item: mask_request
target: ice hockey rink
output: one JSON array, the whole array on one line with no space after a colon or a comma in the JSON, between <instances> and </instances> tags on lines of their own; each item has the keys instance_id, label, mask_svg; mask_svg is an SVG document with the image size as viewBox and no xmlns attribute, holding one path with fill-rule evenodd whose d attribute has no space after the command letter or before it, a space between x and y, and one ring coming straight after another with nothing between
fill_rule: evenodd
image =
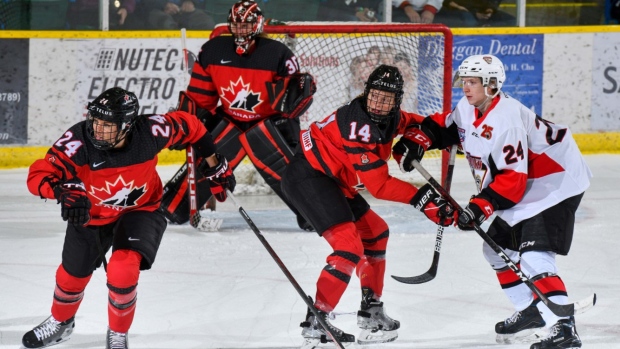
<instances>
[{"instance_id":1,"label":"ice hockey rink","mask_svg":"<svg viewBox=\"0 0 620 349\"><path fill-rule=\"evenodd\" d=\"M219 232L198 232L188 225L169 225L153 268L140 275L137 309L129 340L130 348L296 348L302 343L299 323L304 320L306 305L232 204L227 202L218 206L218 215L225 220ZM482 240L476 233L447 228L444 235L438 274L434 280L419 286L398 283L388 275L412 276L424 273L430 267L435 243L436 228L411 206L369 199L373 207L390 225L386 279L383 299L387 313L402 322L396 342L365 347L373 348L529 348L529 344L501 345L495 343L494 324L512 314L513 310L481 252ZM55 271L60 261L65 225L54 200L45 201L28 193L25 182L28 169L0 170L0 348L20 348L22 335L49 315L53 292ZM595 293L599 298L595 307L577 317L577 328L586 349L620 348L620 159L620 155L586 155L594 177L578 211L573 245L568 257L558 256L558 265L572 303ZM294 215L274 196L237 196L239 201L306 293L314 296L316 279L330 250L326 242L314 233L301 232L297 227ZM103 348L107 323L107 293L105 273L101 267L94 273L76 318L76 327L71 339L53 348ZM347 332L359 335L355 316L360 300L359 282L355 275L335 312L334 324ZM455 198L463 205L476 189L464 159L457 159L453 191ZM169 179L178 166L161 166L163 180ZM352 343L348 348L363 348Z\"/></svg>"}]
</instances>

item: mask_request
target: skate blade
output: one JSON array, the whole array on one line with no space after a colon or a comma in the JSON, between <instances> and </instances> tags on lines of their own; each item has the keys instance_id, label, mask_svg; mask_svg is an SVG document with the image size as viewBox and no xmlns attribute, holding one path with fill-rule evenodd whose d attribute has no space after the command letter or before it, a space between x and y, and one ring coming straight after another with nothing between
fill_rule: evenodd
<instances>
[{"instance_id":1,"label":"skate blade","mask_svg":"<svg viewBox=\"0 0 620 349\"><path fill-rule=\"evenodd\" d=\"M318 347L320 343L320 339L316 338L304 338L304 340L300 348L301 349L314 349Z\"/></svg>"},{"instance_id":2,"label":"skate blade","mask_svg":"<svg viewBox=\"0 0 620 349\"><path fill-rule=\"evenodd\" d=\"M334 342L330 338L323 335L321 338L304 338L304 341L299 349L304 349L327 348L333 348ZM346 348L354 342L340 342Z\"/></svg>"},{"instance_id":3,"label":"skate blade","mask_svg":"<svg viewBox=\"0 0 620 349\"><path fill-rule=\"evenodd\" d=\"M364 329L360 334L357 339L357 343L361 345L366 345L383 343L392 342L398 338L398 333L396 330L392 331L387 331Z\"/></svg>"},{"instance_id":4,"label":"skate blade","mask_svg":"<svg viewBox=\"0 0 620 349\"><path fill-rule=\"evenodd\" d=\"M550 330L544 327L542 328L530 329L519 332L515 334L497 334L496 339L497 344L521 344L537 342L547 337Z\"/></svg>"}]
</instances>

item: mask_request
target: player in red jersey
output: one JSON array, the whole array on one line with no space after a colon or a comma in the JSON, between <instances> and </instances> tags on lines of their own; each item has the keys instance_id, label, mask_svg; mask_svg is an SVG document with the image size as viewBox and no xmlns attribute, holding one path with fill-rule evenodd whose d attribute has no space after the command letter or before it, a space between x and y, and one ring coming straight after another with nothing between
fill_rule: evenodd
<instances>
[{"instance_id":1,"label":"player in red jersey","mask_svg":"<svg viewBox=\"0 0 620 349\"><path fill-rule=\"evenodd\" d=\"M365 189L376 198L413 205L435 223L445 226L452 223L452 208L427 184L419 189L408 183L389 175L387 161L390 157L393 139L399 134L403 134L408 126L416 125L423 120L423 116L399 110L403 95L403 77L395 66L381 65L372 72L368 79L363 93L321 121L314 123L301 133L301 144L294 159L286 169L282 182L283 191L288 198L316 229L317 233L328 241L334 252L327 257L327 264L319 276L314 306L329 324L328 314L336 307L348 284L354 269L361 282L362 298L361 307L358 313L358 326L363 330L358 342L365 344L395 340L400 323L386 316L380 299L383 293L386 249L389 235L388 225L370 207L359 191ZM311 311L304 321L302 334L310 347L326 334ZM354 342L354 336L343 332L330 324L342 342ZM383 337L376 334L377 329L383 331Z\"/></svg>"},{"instance_id":2,"label":"player in red jersey","mask_svg":"<svg viewBox=\"0 0 620 349\"><path fill-rule=\"evenodd\" d=\"M493 214L497 215L488 229L488 234L514 262L519 262L523 271L548 298L557 304L568 304L567 289L558 274L555 256L568 254L572 241L576 212L592 175L576 144L568 127L547 121L501 90L506 78L503 63L493 55L477 55L466 58L459 67L454 84L463 88L464 95L452 112L433 115L424 120L421 132L430 143L421 148L414 139L403 139L412 154L424 153L424 149L443 148L449 145L460 143L468 159L478 187L478 194L473 196L458 219L458 227L464 230L471 230L473 222L481 224ZM513 316L496 324L497 343L540 341L531 345L533 349L579 348L582 344L576 330L574 317L558 317L547 308L493 250L488 244L483 243L484 256L496 272L500 285L516 309ZM405 156L406 163L413 159Z\"/></svg>"},{"instance_id":3,"label":"player in red jersey","mask_svg":"<svg viewBox=\"0 0 620 349\"><path fill-rule=\"evenodd\" d=\"M158 209L162 195L162 183L156 170L158 152L168 147L181 144L192 144L198 156L204 159L198 169L214 184L232 191L236 183L225 158L218 154L211 135L193 115L180 111L159 115L139 115L139 102L132 92L115 87L104 92L88 104L88 119L74 125L59 138L48 151L45 158L37 160L30 167L27 182L30 192L45 199L56 199L60 205L63 220L68 221L62 255L62 262L56 271L56 283L50 317L23 336L23 345L27 348L42 348L68 339L75 325L74 318L93 272L103 263L106 268L109 292L108 315L109 323L106 348L127 348L127 333L133 320L136 305L139 271L150 269L155 259L167 222ZM106 267L105 254L112 247L113 252Z\"/></svg>"},{"instance_id":4,"label":"player in red jersey","mask_svg":"<svg viewBox=\"0 0 620 349\"><path fill-rule=\"evenodd\" d=\"M235 2L229 13L228 26L232 36L223 35L211 39L204 44L193 67L191 79L186 94L188 99L200 109L198 115L213 135L219 150L229 161L234 170L244 157L248 156L259 173L279 197L296 213L299 227L308 231L314 230L281 193L280 184L282 172L292 157L299 140L300 123L298 118L309 106L311 95L302 100L300 105L294 103L291 114L276 109L278 95L283 89L276 87L281 81L284 89L295 88L295 83L289 84L291 77L299 73L299 65L292 51L283 44L262 34L265 19L257 3L251 0ZM186 194L178 188L171 188L164 198L165 214L173 219L181 213L185 222L188 218L184 207L176 207L176 202L185 202ZM200 205L207 201L209 196L199 186L198 199ZM181 198L175 200L172 196Z\"/></svg>"}]
</instances>

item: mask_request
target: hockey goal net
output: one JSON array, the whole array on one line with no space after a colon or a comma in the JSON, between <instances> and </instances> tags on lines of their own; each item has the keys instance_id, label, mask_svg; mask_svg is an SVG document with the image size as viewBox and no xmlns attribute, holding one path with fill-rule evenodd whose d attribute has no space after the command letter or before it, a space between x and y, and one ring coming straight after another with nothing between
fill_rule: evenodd
<instances>
[{"instance_id":1,"label":"hockey goal net","mask_svg":"<svg viewBox=\"0 0 620 349\"><path fill-rule=\"evenodd\" d=\"M405 111L426 115L451 109L452 53L452 33L446 26L435 24L424 25L416 24L368 24L345 22L290 22L285 25L264 26L264 32L271 38L283 42L295 53L302 72L309 72L314 76L317 86L313 104L301 118L301 127L305 129L310 123L321 120L362 92L368 76L380 63L399 67L405 81L405 93L401 107ZM270 192L249 160L245 159L234 172L239 184L235 191L244 194ZM437 179L443 178L447 161L447 151L429 151L421 164ZM389 159L390 175L415 184L423 183L423 179L415 170L410 173L402 173L394 159ZM212 33L211 37L228 34L227 25L218 25Z\"/></svg>"}]
</instances>

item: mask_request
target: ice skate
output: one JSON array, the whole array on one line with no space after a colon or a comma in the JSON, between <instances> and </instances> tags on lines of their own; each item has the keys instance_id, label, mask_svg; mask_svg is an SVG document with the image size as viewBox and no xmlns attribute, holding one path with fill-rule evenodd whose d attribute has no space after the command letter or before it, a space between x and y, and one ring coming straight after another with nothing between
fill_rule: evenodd
<instances>
[{"instance_id":1,"label":"ice skate","mask_svg":"<svg viewBox=\"0 0 620 349\"><path fill-rule=\"evenodd\" d=\"M569 349L580 348L582 347L582 343L576 329L574 317L571 316L569 319L562 319L552 326L547 337L540 342L531 345L530 349Z\"/></svg>"},{"instance_id":2,"label":"ice skate","mask_svg":"<svg viewBox=\"0 0 620 349\"><path fill-rule=\"evenodd\" d=\"M28 332L23 336L22 343L25 348L45 348L68 340L73 331L75 324L73 317L63 322L56 321L53 316L49 316L46 320Z\"/></svg>"},{"instance_id":3,"label":"ice skate","mask_svg":"<svg viewBox=\"0 0 620 349\"><path fill-rule=\"evenodd\" d=\"M363 330L358 337L357 343L364 345L382 343L394 341L398 336L397 330L400 326L400 322L391 318L386 314L383 306L383 302L378 301L374 299L374 291L363 287L362 292L362 300L360 308L357 314L357 325Z\"/></svg>"},{"instance_id":4,"label":"ice skate","mask_svg":"<svg viewBox=\"0 0 620 349\"><path fill-rule=\"evenodd\" d=\"M107 332L106 341L106 349L128 349L128 337L127 333L122 333L113 331L108 328Z\"/></svg>"},{"instance_id":5,"label":"ice skate","mask_svg":"<svg viewBox=\"0 0 620 349\"><path fill-rule=\"evenodd\" d=\"M305 321L300 324L302 328L302 335L305 339L300 349L314 349L321 343L333 342L329 333L329 332L325 330L312 312L308 309ZM317 311L319 314L333 333L342 344L353 342L355 341L354 335L348 334L336 327L330 323L328 313L318 310Z\"/></svg>"},{"instance_id":6,"label":"ice skate","mask_svg":"<svg viewBox=\"0 0 620 349\"><path fill-rule=\"evenodd\" d=\"M530 305L524 310L515 312L512 316L503 321L496 324L495 329L497 334L496 338L496 342L500 344L525 343L532 342L544 338L548 333L548 329L544 328L546 324L539 311L535 305Z\"/></svg>"}]
</instances>

